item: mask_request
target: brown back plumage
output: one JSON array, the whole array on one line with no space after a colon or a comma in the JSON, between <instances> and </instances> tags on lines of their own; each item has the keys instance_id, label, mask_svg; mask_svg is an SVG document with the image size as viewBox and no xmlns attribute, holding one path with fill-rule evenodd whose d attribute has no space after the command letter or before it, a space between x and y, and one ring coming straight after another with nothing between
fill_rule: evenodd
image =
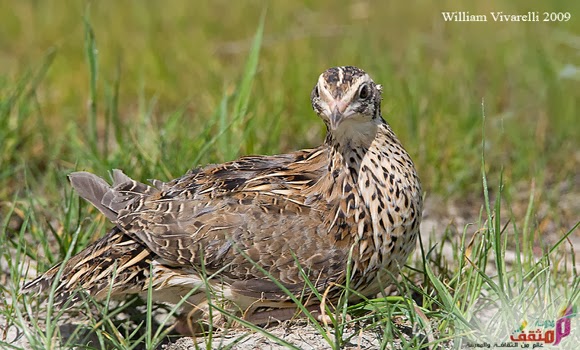
<instances>
[{"instance_id":1,"label":"brown back plumage","mask_svg":"<svg viewBox=\"0 0 580 350\"><path fill-rule=\"evenodd\" d=\"M64 299L80 288L100 298L110 287L114 295L142 293L151 282L159 301L171 301L193 288L205 288L200 271L215 275L212 284L223 296L243 309L258 301L274 303L289 299L270 277L275 278L297 295L304 291L305 282L299 265L316 288L332 297L337 297L346 279L347 261L352 253L352 273L350 285L362 295L371 297L388 283L388 276L403 264L414 247L419 228L422 208L420 184L412 161L380 113L381 89L365 72L355 67L330 68L321 75L312 93L313 108L326 124L328 131L325 143L319 147L281 155L244 157L236 161L192 170L184 176L167 183L156 181L150 186L134 181L118 170L113 171L113 186L91 173L81 172L70 174L71 183L78 193L101 211L115 226L110 233L68 261L58 291ZM57 265L24 287L26 291L42 290L51 283L58 269ZM154 273L149 276L150 264Z\"/></svg>"}]
</instances>

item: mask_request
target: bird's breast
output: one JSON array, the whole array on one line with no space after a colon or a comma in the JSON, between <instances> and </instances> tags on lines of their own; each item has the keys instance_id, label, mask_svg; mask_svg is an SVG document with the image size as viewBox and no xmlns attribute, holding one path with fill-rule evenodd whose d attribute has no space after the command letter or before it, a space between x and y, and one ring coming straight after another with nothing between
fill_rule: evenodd
<instances>
[{"instance_id":1,"label":"bird's breast","mask_svg":"<svg viewBox=\"0 0 580 350\"><path fill-rule=\"evenodd\" d=\"M356 248L358 252L360 268L363 275L369 276L381 274L385 271L393 271L398 265L402 266L414 246L420 219L421 195L417 177L412 162L400 159L395 155L378 148L370 148L361 159L357 167L351 167L359 170L357 175L352 177L356 180L356 189L359 194L358 201L353 217L356 229ZM400 153L402 157L407 156L406 153Z\"/></svg>"}]
</instances>

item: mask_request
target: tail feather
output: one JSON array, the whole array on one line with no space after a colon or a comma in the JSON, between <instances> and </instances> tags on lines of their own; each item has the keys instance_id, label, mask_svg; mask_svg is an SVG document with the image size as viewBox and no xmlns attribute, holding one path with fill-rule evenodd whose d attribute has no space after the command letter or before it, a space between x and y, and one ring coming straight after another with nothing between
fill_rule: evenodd
<instances>
[{"instance_id":1,"label":"tail feather","mask_svg":"<svg viewBox=\"0 0 580 350\"><path fill-rule=\"evenodd\" d=\"M111 189L110 185L103 179L93 174L86 172L74 172L69 175L69 179L73 187L81 197L93 204L93 205L111 221L116 221L117 217L117 213L107 206L103 205L102 200L103 198Z\"/></svg>"},{"instance_id":2,"label":"tail feather","mask_svg":"<svg viewBox=\"0 0 580 350\"><path fill-rule=\"evenodd\" d=\"M81 197L90 202L110 220L115 223L118 217L118 212L128 207L137 199L157 191L157 188L149 186L134 180L124 174L121 170L115 169L112 174L113 180L113 186L109 185L105 180L93 174L86 172L73 172L68 176L73 187ZM161 182L157 181L155 186L160 186Z\"/></svg>"}]
</instances>

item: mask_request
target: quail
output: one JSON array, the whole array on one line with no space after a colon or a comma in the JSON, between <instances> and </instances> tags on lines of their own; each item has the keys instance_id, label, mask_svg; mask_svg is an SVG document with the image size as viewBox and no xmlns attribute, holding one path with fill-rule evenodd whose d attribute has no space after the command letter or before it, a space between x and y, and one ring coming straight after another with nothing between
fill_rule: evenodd
<instances>
[{"instance_id":1,"label":"quail","mask_svg":"<svg viewBox=\"0 0 580 350\"><path fill-rule=\"evenodd\" d=\"M422 215L422 194L420 182L413 161L381 114L381 87L364 71L354 66L332 67L321 74L311 94L312 107L327 127L325 142L317 148L270 156L247 156L231 162L193 169L181 177L168 182L153 180L149 185L133 180L119 170L112 171L112 185L92 173L76 172L69 175L70 182L79 195L94 205L114 226L104 237L91 244L66 262L60 280L54 281L61 266L57 265L23 287L25 293L40 292L57 282L55 298L57 303L67 300L78 300L78 293L87 293L95 299L139 294L146 297L150 287L154 302L176 303L189 293L186 305L193 310L202 310L210 294L220 303L251 322L261 324L272 318L282 320L295 316L296 307L289 293L303 300L314 288L330 302L338 300L348 281L350 302L373 296L388 286L415 246ZM316 298L309 298L307 303L318 304Z\"/></svg>"}]
</instances>

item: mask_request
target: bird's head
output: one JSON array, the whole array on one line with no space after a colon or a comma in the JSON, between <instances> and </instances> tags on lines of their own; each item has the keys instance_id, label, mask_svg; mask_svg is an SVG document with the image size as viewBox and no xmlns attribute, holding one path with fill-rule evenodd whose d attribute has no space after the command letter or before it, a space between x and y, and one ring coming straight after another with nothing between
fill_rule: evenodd
<instances>
[{"instance_id":1,"label":"bird's head","mask_svg":"<svg viewBox=\"0 0 580 350\"><path fill-rule=\"evenodd\" d=\"M311 94L311 100L313 108L326 124L329 132L337 136L353 136L361 132L365 134L375 129L382 119L380 112L381 94L381 86L376 84L365 71L353 66L333 67L321 74Z\"/></svg>"}]
</instances>

